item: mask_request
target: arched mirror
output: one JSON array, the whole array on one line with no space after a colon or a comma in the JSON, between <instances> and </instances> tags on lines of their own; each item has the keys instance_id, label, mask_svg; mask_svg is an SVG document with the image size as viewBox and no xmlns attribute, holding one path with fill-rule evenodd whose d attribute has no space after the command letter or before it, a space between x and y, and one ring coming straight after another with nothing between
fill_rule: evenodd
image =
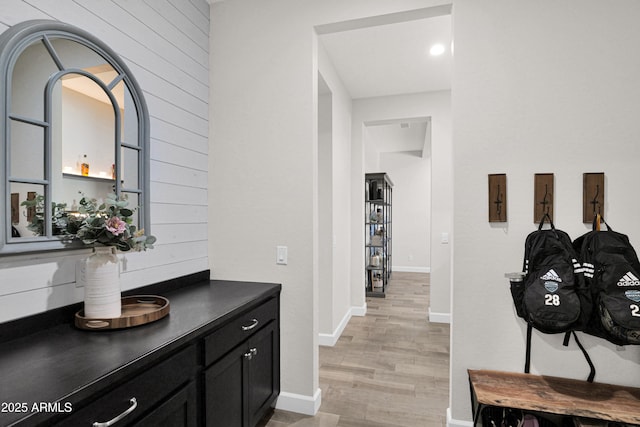
<instances>
[{"instance_id":1,"label":"arched mirror","mask_svg":"<svg viewBox=\"0 0 640 427\"><path fill-rule=\"evenodd\" d=\"M129 202L129 207L136 209L133 221L138 229L145 229L149 233L148 183L149 155L148 113L141 90L129 70L116 54L99 40L81 29L55 21L39 20L25 22L10 28L0 35L0 73L2 80L0 113L2 146L2 207L5 213L0 244L0 254L40 251L81 246L69 233L66 224L77 212L82 198L100 200L112 193Z\"/></svg>"}]
</instances>

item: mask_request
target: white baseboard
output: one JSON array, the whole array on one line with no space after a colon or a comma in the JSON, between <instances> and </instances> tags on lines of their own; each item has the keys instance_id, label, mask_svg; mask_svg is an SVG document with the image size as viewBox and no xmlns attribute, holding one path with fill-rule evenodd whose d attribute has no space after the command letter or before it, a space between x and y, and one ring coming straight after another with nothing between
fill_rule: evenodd
<instances>
[{"instance_id":1,"label":"white baseboard","mask_svg":"<svg viewBox=\"0 0 640 427\"><path fill-rule=\"evenodd\" d=\"M352 306L351 309L351 315L360 317L365 316L367 311L367 307L366 302L365 304L359 307Z\"/></svg>"},{"instance_id":2,"label":"white baseboard","mask_svg":"<svg viewBox=\"0 0 640 427\"><path fill-rule=\"evenodd\" d=\"M430 273L430 267L422 267L400 266L392 266L392 271L403 272L427 273Z\"/></svg>"},{"instance_id":3,"label":"white baseboard","mask_svg":"<svg viewBox=\"0 0 640 427\"><path fill-rule=\"evenodd\" d=\"M312 397L293 393L281 392L277 399L276 405L276 409L298 413L313 416L318 412L321 404L321 391L319 387Z\"/></svg>"},{"instance_id":4,"label":"white baseboard","mask_svg":"<svg viewBox=\"0 0 640 427\"><path fill-rule=\"evenodd\" d=\"M345 328L352 316L353 309L351 307L347 312L334 331L330 334L318 333L318 344L321 346L328 346L333 347L337 342Z\"/></svg>"},{"instance_id":5,"label":"white baseboard","mask_svg":"<svg viewBox=\"0 0 640 427\"><path fill-rule=\"evenodd\" d=\"M318 344L321 346L329 346L333 347L337 342L351 318L353 316L357 316L361 317L366 315L367 308L366 303L360 307L351 307L345 315L335 330L330 334L318 333Z\"/></svg>"},{"instance_id":6,"label":"white baseboard","mask_svg":"<svg viewBox=\"0 0 640 427\"><path fill-rule=\"evenodd\" d=\"M446 413L446 423L447 427L472 427L474 423L470 421L456 420L451 417L451 408L447 408Z\"/></svg>"},{"instance_id":7,"label":"white baseboard","mask_svg":"<svg viewBox=\"0 0 640 427\"><path fill-rule=\"evenodd\" d=\"M429 306L428 314L429 322L438 323L451 323L451 317L450 313L438 313L432 312L430 307Z\"/></svg>"}]
</instances>

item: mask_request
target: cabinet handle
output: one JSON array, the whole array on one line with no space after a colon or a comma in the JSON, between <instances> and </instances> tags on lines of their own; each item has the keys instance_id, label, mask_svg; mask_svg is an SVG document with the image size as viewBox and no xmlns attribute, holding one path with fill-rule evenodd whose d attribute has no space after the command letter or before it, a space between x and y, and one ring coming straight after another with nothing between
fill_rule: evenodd
<instances>
[{"instance_id":1,"label":"cabinet handle","mask_svg":"<svg viewBox=\"0 0 640 427\"><path fill-rule=\"evenodd\" d=\"M244 354L244 357L250 360L255 356L256 356L258 352L257 348L250 348L249 351Z\"/></svg>"},{"instance_id":2,"label":"cabinet handle","mask_svg":"<svg viewBox=\"0 0 640 427\"><path fill-rule=\"evenodd\" d=\"M92 427L107 427L111 426L115 424L121 420L135 410L137 406L137 401L134 396L130 401L131 406L126 410L119 415L112 419L108 421L104 422L94 422Z\"/></svg>"},{"instance_id":3,"label":"cabinet handle","mask_svg":"<svg viewBox=\"0 0 640 427\"><path fill-rule=\"evenodd\" d=\"M254 318L254 319L250 320L252 321L252 324L248 326L242 326L242 330L245 331L247 331L253 329L257 326L259 322L258 320Z\"/></svg>"}]
</instances>

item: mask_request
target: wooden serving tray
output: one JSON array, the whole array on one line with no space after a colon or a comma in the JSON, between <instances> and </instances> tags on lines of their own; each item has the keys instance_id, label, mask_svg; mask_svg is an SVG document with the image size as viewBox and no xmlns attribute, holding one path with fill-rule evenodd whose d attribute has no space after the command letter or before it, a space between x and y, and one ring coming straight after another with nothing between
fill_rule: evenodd
<instances>
[{"instance_id":1,"label":"wooden serving tray","mask_svg":"<svg viewBox=\"0 0 640 427\"><path fill-rule=\"evenodd\" d=\"M122 313L120 317L116 318L86 318L82 309L75 314L75 326L81 329L92 330L109 330L127 328L141 325L159 320L169 314L170 308L169 299L160 296L148 295L135 295L122 298Z\"/></svg>"}]
</instances>

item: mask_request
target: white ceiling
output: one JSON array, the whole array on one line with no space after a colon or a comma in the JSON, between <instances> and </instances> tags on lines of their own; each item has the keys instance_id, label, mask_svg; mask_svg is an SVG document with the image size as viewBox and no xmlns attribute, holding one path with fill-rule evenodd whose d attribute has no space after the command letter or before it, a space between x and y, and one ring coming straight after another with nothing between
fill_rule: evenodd
<instances>
[{"instance_id":1,"label":"white ceiling","mask_svg":"<svg viewBox=\"0 0 640 427\"><path fill-rule=\"evenodd\" d=\"M62 80L63 87L75 91L111 106L111 100L101 87L92 80L85 76L72 73L64 76ZM113 81L119 74L107 64L103 65L84 69L92 73L107 85ZM120 82L111 91L119 105L122 109L124 106L124 83ZM108 71L100 71L106 69Z\"/></svg>"},{"instance_id":2,"label":"white ceiling","mask_svg":"<svg viewBox=\"0 0 640 427\"><path fill-rule=\"evenodd\" d=\"M327 52L338 74L353 99L451 89L452 42L451 15L440 16L397 23L369 27L320 35L319 39ZM446 47L445 53L439 56L430 56L429 50L436 42Z\"/></svg>"},{"instance_id":3,"label":"white ceiling","mask_svg":"<svg viewBox=\"0 0 640 427\"><path fill-rule=\"evenodd\" d=\"M416 93L451 89L452 43L451 14L385 24L320 34L319 38L342 82L353 99ZM395 118L367 124L366 139L368 148L381 152L411 152L421 156L428 155L430 150L430 117L416 118ZM445 53L439 56L430 56L429 47L438 43L445 46Z\"/></svg>"},{"instance_id":4,"label":"white ceiling","mask_svg":"<svg viewBox=\"0 0 640 427\"><path fill-rule=\"evenodd\" d=\"M324 47L335 69L352 99L419 93L451 89L451 76L453 49L451 15L451 5L439 6L318 26L319 41ZM390 118L367 124L367 142L369 147L379 152L411 152L423 156L430 153L430 117L411 118ZM435 44L443 44L445 51L441 56L430 56L429 49ZM320 94L331 90L321 81L319 87ZM221 0L208 0L210 4Z\"/></svg>"}]
</instances>

